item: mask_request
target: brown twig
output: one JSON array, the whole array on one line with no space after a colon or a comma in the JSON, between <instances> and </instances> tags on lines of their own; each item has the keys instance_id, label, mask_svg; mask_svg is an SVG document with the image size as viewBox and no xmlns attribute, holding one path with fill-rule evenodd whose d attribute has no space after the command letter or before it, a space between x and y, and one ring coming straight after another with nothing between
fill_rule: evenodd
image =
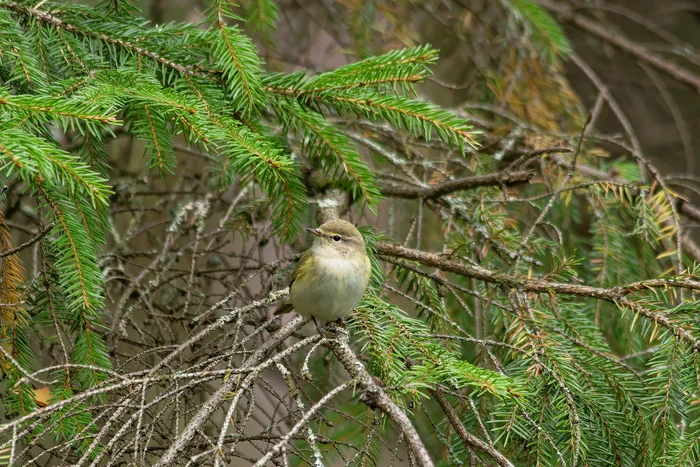
<instances>
[{"instance_id":1,"label":"brown twig","mask_svg":"<svg viewBox=\"0 0 700 467\"><path fill-rule=\"evenodd\" d=\"M459 417L445 397L441 390L437 389L431 393L442 409L451 424L467 449L472 448L483 452L487 454L501 467L514 467L514 465L501 453L491 445L485 442L468 432L459 418Z\"/></svg>"},{"instance_id":2,"label":"brown twig","mask_svg":"<svg viewBox=\"0 0 700 467\"><path fill-rule=\"evenodd\" d=\"M428 199L433 199L457 191L486 186L495 186L503 183L507 186L514 186L529 182L536 173L533 171L518 171L505 175L501 172L499 172L463 178L429 186L417 186L403 185L401 186L386 182L382 183L381 190L383 195L391 197L413 199L417 198Z\"/></svg>"},{"instance_id":3,"label":"brown twig","mask_svg":"<svg viewBox=\"0 0 700 467\"><path fill-rule=\"evenodd\" d=\"M17 253L25 249L39 241L49 233L52 228L56 225L55 222L52 222L47 225L34 237L28 241L16 247L6 251L0 253L0 259Z\"/></svg>"}]
</instances>

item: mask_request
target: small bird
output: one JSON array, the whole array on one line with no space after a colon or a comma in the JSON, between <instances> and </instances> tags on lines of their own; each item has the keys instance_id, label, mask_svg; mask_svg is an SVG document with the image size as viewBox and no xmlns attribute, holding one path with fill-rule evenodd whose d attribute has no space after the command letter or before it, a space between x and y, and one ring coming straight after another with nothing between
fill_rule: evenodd
<instances>
[{"instance_id":1,"label":"small bird","mask_svg":"<svg viewBox=\"0 0 700 467\"><path fill-rule=\"evenodd\" d=\"M299 315L325 321L333 321L348 315L360 301L366 289L371 273L371 265L362 235L351 223L340 219L334 219L326 222L316 229L310 228L305 229L316 236L313 244L301 257L291 277L290 288L290 300L276 309L274 314L279 315L295 310Z\"/></svg>"}]
</instances>

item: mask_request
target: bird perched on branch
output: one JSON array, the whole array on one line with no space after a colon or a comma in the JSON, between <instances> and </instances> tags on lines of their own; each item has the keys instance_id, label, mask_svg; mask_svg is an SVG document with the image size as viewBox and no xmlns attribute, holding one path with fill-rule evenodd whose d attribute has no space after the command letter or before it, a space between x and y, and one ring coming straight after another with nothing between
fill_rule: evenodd
<instances>
[{"instance_id":1,"label":"bird perched on branch","mask_svg":"<svg viewBox=\"0 0 700 467\"><path fill-rule=\"evenodd\" d=\"M334 219L326 222L316 229L310 228L304 229L316 236L313 244L302 256L291 276L290 289L290 300L276 309L275 315L283 314L294 310L303 317L311 317L323 321L331 321L346 317L359 302L365 292L371 273L371 265L362 235L350 222L338 219Z\"/></svg>"}]
</instances>

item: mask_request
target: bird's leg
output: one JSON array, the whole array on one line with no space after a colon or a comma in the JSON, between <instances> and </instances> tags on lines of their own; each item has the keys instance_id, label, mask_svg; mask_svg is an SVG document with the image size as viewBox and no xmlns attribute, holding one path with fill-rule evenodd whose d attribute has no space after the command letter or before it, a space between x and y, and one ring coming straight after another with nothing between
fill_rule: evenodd
<instances>
[{"instance_id":1,"label":"bird's leg","mask_svg":"<svg viewBox=\"0 0 700 467\"><path fill-rule=\"evenodd\" d=\"M319 334L323 335L321 328L320 328L318 323L315 318L315 317L312 316L312 319L316 327Z\"/></svg>"}]
</instances>

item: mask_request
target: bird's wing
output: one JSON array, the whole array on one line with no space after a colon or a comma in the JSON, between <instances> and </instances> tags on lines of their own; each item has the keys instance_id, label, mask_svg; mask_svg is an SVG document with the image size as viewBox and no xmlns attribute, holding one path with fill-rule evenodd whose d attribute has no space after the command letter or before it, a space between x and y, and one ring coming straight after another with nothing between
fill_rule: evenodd
<instances>
[{"instance_id":1,"label":"bird's wing","mask_svg":"<svg viewBox=\"0 0 700 467\"><path fill-rule=\"evenodd\" d=\"M311 251L310 249L303 253L297 265L292 273L289 285L290 292L291 294L291 289L294 282L300 274L303 268L301 266L311 259ZM282 304L276 308L273 314L276 315L280 315L288 313L294 310L293 305L288 302L283 304Z\"/></svg>"},{"instance_id":2,"label":"bird's wing","mask_svg":"<svg viewBox=\"0 0 700 467\"><path fill-rule=\"evenodd\" d=\"M282 315L290 312L294 310L293 305L290 303L285 303L277 307L273 314L276 315Z\"/></svg>"}]
</instances>

